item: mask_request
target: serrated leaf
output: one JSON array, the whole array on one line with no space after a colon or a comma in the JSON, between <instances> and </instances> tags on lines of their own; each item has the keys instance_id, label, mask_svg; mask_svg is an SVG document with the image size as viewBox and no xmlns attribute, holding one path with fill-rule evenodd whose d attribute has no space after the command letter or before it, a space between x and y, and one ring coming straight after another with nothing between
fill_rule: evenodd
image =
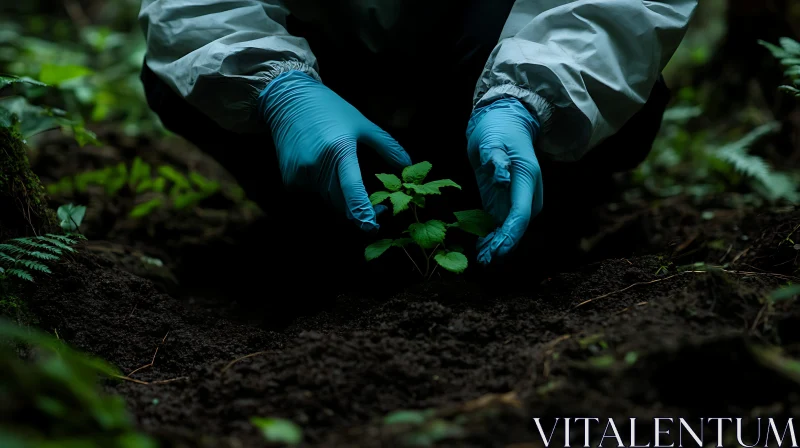
<instances>
[{"instance_id":1,"label":"serrated leaf","mask_svg":"<svg viewBox=\"0 0 800 448\"><path fill-rule=\"evenodd\" d=\"M480 237L484 237L493 231L496 227L493 218L489 214L484 211L479 209L470 210L455 212L454 214L457 220L457 227L462 230Z\"/></svg>"},{"instance_id":2,"label":"serrated leaf","mask_svg":"<svg viewBox=\"0 0 800 448\"><path fill-rule=\"evenodd\" d=\"M794 55L800 57L800 42L788 37L779 37L779 42L783 48L789 53Z\"/></svg>"},{"instance_id":3,"label":"serrated leaf","mask_svg":"<svg viewBox=\"0 0 800 448\"><path fill-rule=\"evenodd\" d=\"M390 193L386 191L379 191L374 193L369 197L369 198L372 205L377 205L381 203L390 197Z\"/></svg>"},{"instance_id":4,"label":"serrated leaf","mask_svg":"<svg viewBox=\"0 0 800 448\"><path fill-rule=\"evenodd\" d=\"M416 194L412 195L412 203L421 208L424 208L426 204L426 200L425 196L417 195L419 194Z\"/></svg>"},{"instance_id":5,"label":"serrated leaf","mask_svg":"<svg viewBox=\"0 0 800 448\"><path fill-rule=\"evenodd\" d=\"M260 429L266 441L271 442L282 443L290 445L296 445L302 442L303 438L302 429L294 423L288 420L275 418L264 418L254 417L249 420L253 425Z\"/></svg>"},{"instance_id":6,"label":"serrated leaf","mask_svg":"<svg viewBox=\"0 0 800 448\"><path fill-rule=\"evenodd\" d=\"M60 220L60 226L67 231L75 231L81 224L86 212L86 206L70 204L61 205L57 210L57 215Z\"/></svg>"},{"instance_id":7,"label":"serrated leaf","mask_svg":"<svg viewBox=\"0 0 800 448\"><path fill-rule=\"evenodd\" d=\"M365 258L367 261L371 261L379 257L391 247L392 247L393 239L383 239L373 243L366 247L365 252Z\"/></svg>"},{"instance_id":8,"label":"serrated leaf","mask_svg":"<svg viewBox=\"0 0 800 448\"><path fill-rule=\"evenodd\" d=\"M404 186L405 187L420 195L437 195L441 194L440 189L444 187L454 187L460 189L462 187L451 180L447 179L442 179L423 184L405 183Z\"/></svg>"},{"instance_id":9,"label":"serrated leaf","mask_svg":"<svg viewBox=\"0 0 800 448\"><path fill-rule=\"evenodd\" d=\"M403 169L402 176L403 182L408 183L413 183L418 184L422 182L428 174L432 168L432 164L426 161L424 161L417 164L407 167Z\"/></svg>"},{"instance_id":10,"label":"serrated leaf","mask_svg":"<svg viewBox=\"0 0 800 448\"><path fill-rule=\"evenodd\" d=\"M435 255L434 260L443 268L448 271L459 274L465 271L468 265L468 261L466 256L459 252L453 251L446 252L444 251L440 251Z\"/></svg>"},{"instance_id":11,"label":"serrated leaf","mask_svg":"<svg viewBox=\"0 0 800 448\"><path fill-rule=\"evenodd\" d=\"M376 174L376 176L383 184L388 190L393 192L398 191L402 187L402 183L400 179L395 175L382 173L383 174Z\"/></svg>"},{"instance_id":12,"label":"serrated leaf","mask_svg":"<svg viewBox=\"0 0 800 448\"><path fill-rule=\"evenodd\" d=\"M446 225L444 222L437 220L431 220L424 223L412 223L409 227L409 232L412 239L420 246L425 249L432 249L444 242L446 234Z\"/></svg>"},{"instance_id":13,"label":"serrated leaf","mask_svg":"<svg viewBox=\"0 0 800 448\"><path fill-rule=\"evenodd\" d=\"M389 198L393 206L393 215L396 215L403 211L407 210L412 199L412 197L402 192L398 191L390 194Z\"/></svg>"}]
</instances>

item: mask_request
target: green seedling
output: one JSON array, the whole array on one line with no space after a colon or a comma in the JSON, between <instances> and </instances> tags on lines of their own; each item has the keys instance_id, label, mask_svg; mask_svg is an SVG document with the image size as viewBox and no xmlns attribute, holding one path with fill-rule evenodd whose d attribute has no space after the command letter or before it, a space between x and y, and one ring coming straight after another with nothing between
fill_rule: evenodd
<instances>
[{"instance_id":1,"label":"green seedling","mask_svg":"<svg viewBox=\"0 0 800 448\"><path fill-rule=\"evenodd\" d=\"M414 220L403 233L408 236L395 239L383 239L366 246L365 257L368 262L379 257L392 247L399 248L404 251L420 275L425 279L431 278L438 265L448 271L458 274L463 273L468 266L467 257L453 246L448 248L445 241L448 229L455 228L482 237L488 235L495 227L492 218L482 210L471 210L455 212L456 222L448 224L441 220L435 219L424 221L420 220L420 210L425 208L427 196L440 195L443 188L461 188L458 184L448 179L424 182L432 167L429 162L423 162L405 168L402 173L402 179L392 174L376 174L387 190L374 192L369 198L373 206L380 204L388 200L392 206L394 216L409 211L413 216ZM409 252L410 246L416 246L420 249L422 256L420 264Z\"/></svg>"}]
</instances>

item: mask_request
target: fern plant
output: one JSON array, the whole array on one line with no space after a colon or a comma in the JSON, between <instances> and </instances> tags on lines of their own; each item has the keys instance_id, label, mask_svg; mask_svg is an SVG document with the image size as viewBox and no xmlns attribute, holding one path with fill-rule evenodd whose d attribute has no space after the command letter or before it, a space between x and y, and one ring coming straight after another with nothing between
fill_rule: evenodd
<instances>
[{"instance_id":1,"label":"fern plant","mask_svg":"<svg viewBox=\"0 0 800 448\"><path fill-rule=\"evenodd\" d=\"M779 38L779 46L760 40L758 42L769 50L774 57L786 68L784 74L790 81L792 85L781 85L779 89L792 95L796 98L800 98L800 43L795 40L788 37Z\"/></svg>"},{"instance_id":2,"label":"fern plant","mask_svg":"<svg viewBox=\"0 0 800 448\"><path fill-rule=\"evenodd\" d=\"M30 282L34 282L34 274L39 273L51 274L51 270L46 263L58 261L66 253L76 253L75 245L85 237L79 234L60 235L56 234L48 234L40 236L16 238L0 244L0 283L5 291L8 287L7 283L12 278Z\"/></svg>"}]
</instances>

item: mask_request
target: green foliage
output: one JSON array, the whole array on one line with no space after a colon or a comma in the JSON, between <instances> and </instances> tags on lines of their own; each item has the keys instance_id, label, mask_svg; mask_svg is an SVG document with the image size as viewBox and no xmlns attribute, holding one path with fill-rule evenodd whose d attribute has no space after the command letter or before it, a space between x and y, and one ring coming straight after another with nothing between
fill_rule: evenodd
<instances>
[{"instance_id":1,"label":"green foliage","mask_svg":"<svg viewBox=\"0 0 800 448\"><path fill-rule=\"evenodd\" d=\"M32 104L28 98L35 95L31 93L49 89L47 84L28 77L21 77L4 75L0 77L0 91L10 90L13 94L6 96L0 95L0 127L12 128L18 132L26 139L45 131L60 128L66 132L72 134L80 145L91 144L99 144L95 134L85 128L83 120L73 118L63 110L46 106ZM47 80L54 79L54 76L49 76Z\"/></svg>"},{"instance_id":2,"label":"green foliage","mask_svg":"<svg viewBox=\"0 0 800 448\"><path fill-rule=\"evenodd\" d=\"M693 130L692 125L703 118L702 108L691 106L678 106L667 110L664 116L660 135L654 144L652 153L634 172L633 180L651 194L662 198L679 194L688 194L698 197L744 187L759 198L771 201L782 201L797 202L800 198L797 173L777 172L761 157L749 151L781 128L778 122L769 122L744 133L734 130L738 134L731 137L703 130Z\"/></svg>"},{"instance_id":3,"label":"green foliage","mask_svg":"<svg viewBox=\"0 0 800 448\"><path fill-rule=\"evenodd\" d=\"M68 204L60 206L57 210L57 215L60 220L60 225L65 231L70 232L77 231L83 220L86 211L86 207L81 205Z\"/></svg>"},{"instance_id":4,"label":"green foliage","mask_svg":"<svg viewBox=\"0 0 800 448\"><path fill-rule=\"evenodd\" d=\"M467 257L460 251L447 247L445 240L449 228L458 228L465 232L484 237L494 229L494 223L490 216L481 210L455 212L456 222L449 224L437 219L423 221L419 220L419 210L424 209L427 196L442 194L442 187L462 188L451 180L447 179L424 182L433 167L428 161L404 168L401 178L391 174L377 174L376 176L388 191L379 191L369 195L373 206L389 200L395 216L408 210L413 210L414 222L410 223L406 231L408 237L396 239L382 239L367 246L364 253L366 261L371 261L379 257L392 247L399 248L405 252L423 278L430 278L436 266L457 274L463 273L468 266ZM406 248L412 244L421 249L423 263L417 263Z\"/></svg>"},{"instance_id":5,"label":"green foliage","mask_svg":"<svg viewBox=\"0 0 800 448\"><path fill-rule=\"evenodd\" d=\"M281 443L292 446L301 443L303 439L303 433L301 428L294 423L288 420L275 418L264 418L254 417L249 420L253 425L260 429L266 441L271 442Z\"/></svg>"},{"instance_id":6,"label":"green foliage","mask_svg":"<svg viewBox=\"0 0 800 448\"><path fill-rule=\"evenodd\" d=\"M52 196L71 196L76 193L85 193L91 185L103 187L108 196L117 196L125 189L133 197L145 196L143 200L138 200L128 213L130 217L138 218L146 216L169 204L175 209L180 210L187 209L221 190L220 183L208 179L196 172L191 172L186 176L170 165L162 165L154 168L137 156L129 167L124 163L78 174L73 177L66 177L46 186L48 193Z\"/></svg>"},{"instance_id":7,"label":"green foliage","mask_svg":"<svg viewBox=\"0 0 800 448\"><path fill-rule=\"evenodd\" d=\"M800 98L800 42L788 37L784 37L779 40L779 46L760 40L758 43L767 48L771 53L786 68L784 75L788 78L791 85L781 85L779 89L792 95L796 98Z\"/></svg>"},{"instance_id":8,"label":"green foliage","mask_svg":"<svg viewBox=\"0 0 800 448\"><path fill-rule=\"evenodd\" d=\"M82 117L81 122L122 122L124 130L131 135L145 133L166 133L160 122L147 105L139 77L145 53L144 37L135 21L139 5L132 2L109 2L101 4L105 13L89 24L77 25L73 22L39 16L0 22L0 71L31 78L58 87L50 92L35 92L29 99L38 102L47 98L47 104L56 104L74 117ZM44 31L49 27L58 28L51 32Z\"/></svg>"},{"instance_id":9,"label":"green foliage","mask_svg":"<svg viewBox=\"0 0 800 448\"><path fill-rule=\"evenodd\" d=\"M102 394L97 384L99 378L117 376L117 369L103 361L75 351L56 339L30 329L24 329L0 319L0 390L4 399L0 402L0 413L5 417L0 423L0 447L31 448L79 447L92 448L156 448L156 442L137 432L121 397ZM27 356L23 360L14 352L22 349Z\"/></svg>"},{"instance_id":10,"label":"green foliage","mask_svg":"<svg viewBox=\"0 0 800 448\"><path fill-rule=\"evenodd\" d=\"M9 293L11 279L33 282L35 273L52 273L46 263L58 261L66 253L73 253L77 251L72 247L85 237L79 234L60 235L54 234L11 239L4 243L0 244L0 292Z\"/></svg>"}]
</instances>

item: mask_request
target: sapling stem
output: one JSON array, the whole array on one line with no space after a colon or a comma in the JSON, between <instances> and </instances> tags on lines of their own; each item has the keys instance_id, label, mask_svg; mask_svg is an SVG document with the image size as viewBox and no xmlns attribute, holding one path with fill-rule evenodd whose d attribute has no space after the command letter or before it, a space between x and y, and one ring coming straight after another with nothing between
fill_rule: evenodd
<instances>
[{"instance_id":1,"label":"sapling stem","mask_svg":"<svg viewBox=\"0 0 800 448\"><path fill-rule=\"evenodd\" d=\"M420 268L416 262L406 249L403 247L401 247L401 248L406 254L413 264L417 270L423 277L424 279L425 275Z\"/></svg>"}]
</instances>

